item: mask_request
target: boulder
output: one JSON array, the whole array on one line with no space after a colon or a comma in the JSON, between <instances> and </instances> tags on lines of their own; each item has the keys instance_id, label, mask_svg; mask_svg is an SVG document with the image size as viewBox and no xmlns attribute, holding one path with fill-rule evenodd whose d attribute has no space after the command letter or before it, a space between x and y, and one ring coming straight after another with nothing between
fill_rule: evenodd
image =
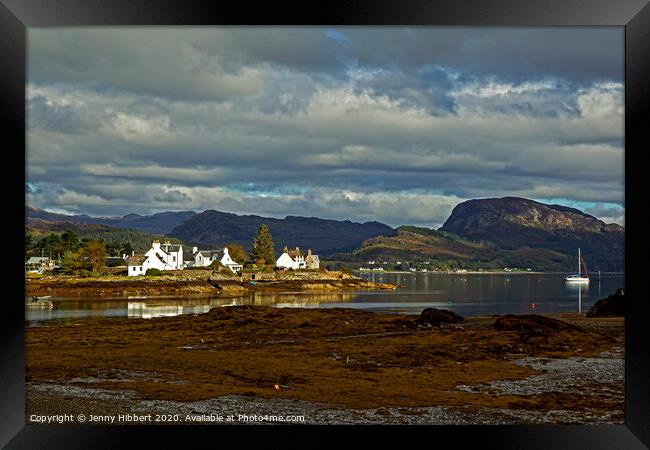
<instances>
[{"instance_id":1,"label":"boulder","mask_svg":"<svg viewBox=\"0 0 650 450\"><path fill-rule=\"evenodd\" d=\"M416 322L417 325L428 326L437 326L444 323L459 323L464 322L464 318L461 316L451 311L432 308L426 308L421 313Z\"/></svg>"},{"instance_id":2,"label":"boulder","mask_svg":"<svg viewBox=\"0 0 650 450\"><path fill-rule=\"evenodd\" d=\"M573 330L578 331L582 328L553 318L533 314L517 315L508 314L500 317L496 320L494 325L497 330L504 331L515 331L537 335L541 335L556 331L568 331Z\"/></svg>"},{"instance_id":3,"label":"boulder","mask_svg":"<svg viewBox=\"0 0 650 450\"><path fill-rule=\"evenodd\" d=\"M615 293L603 299L598 300L591 309L587 312L586 317L590 318L593 317L624 316L624 288L618 288Z\"/></svg>"}]
</instances>

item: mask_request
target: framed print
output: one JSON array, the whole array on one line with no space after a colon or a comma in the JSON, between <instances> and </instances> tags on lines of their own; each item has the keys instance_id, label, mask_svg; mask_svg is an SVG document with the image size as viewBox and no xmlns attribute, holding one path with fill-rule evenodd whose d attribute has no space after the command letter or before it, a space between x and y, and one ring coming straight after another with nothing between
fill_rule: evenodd
<instances>
[{"instance_id":1,"label":"framed print","mask_svg":"<svg viewBox=\"0 0 650 450\"><path fill-rule=\"evenodd\" d=\"M132 446L135 439L181 446L190 439L234 439L247 447L253 437L279 443L295 437L335 442L354 436L441 439L500 448L644 448L650 441L646 314L637 283L642 265L640 243L639 155L647 147L649 8L646 1L564 2L550 7L532 2L334 2L306 9L224 2L4 1L0 4L3 66L2 103L6 135L15 137L6 172L19 180L7 184L20 214L6 214L24 253L22 270L12 257L5 317L2 444L10 448L111 448Z\"/></svg>"}]
</instances>

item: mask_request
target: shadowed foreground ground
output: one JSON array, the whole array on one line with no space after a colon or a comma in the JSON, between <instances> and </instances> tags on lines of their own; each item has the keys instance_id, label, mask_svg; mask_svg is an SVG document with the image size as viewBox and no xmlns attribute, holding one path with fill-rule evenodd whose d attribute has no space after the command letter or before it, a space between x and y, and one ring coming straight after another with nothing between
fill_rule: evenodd
<instances>
[{"instance_id":1,"label":"shadowed foreground ground","mask_svg":"<svg viewBox=\"0 0 650 450\"><path fill-rule=\"evenodd\" d=\"M152 413L280 413L286 411L305 415L307 423L623 423L623 318L589 319L574 313L557 316L570 325L506 324L507 331L494 326L496 317L471 319L461 323L429 327L416 325L416 316L376 313L352 309L302 309L244 306L216 308L206 314L150 319L95 318L61 321L26 330L27 414L84 413L89 414Z\"/></svg>"}]
</instances>

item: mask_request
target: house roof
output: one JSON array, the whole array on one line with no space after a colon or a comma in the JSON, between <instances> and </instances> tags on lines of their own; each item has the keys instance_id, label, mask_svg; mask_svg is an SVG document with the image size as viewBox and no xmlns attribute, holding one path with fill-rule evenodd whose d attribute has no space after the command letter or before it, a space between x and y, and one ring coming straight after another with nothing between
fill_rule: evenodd
<instances>
[{"instance_id":1,"label":"house roof","mask_svg":"<svg viewBox=\"0 0 650 450\"><path fill-rule=\"evenodd\" d=\"M210 257L217 256L221 256L222 252L221 250L199 250L197 253L201 254L204 257Z\"/></svg>"},{"instance_id":2,"label":"house roof","mask_svg":"<svg viewBox=\"0 0 650 450\"><path fill-rule=\"evenodd\" d=\"M37 263L45 262L49 261L49 257L30 257L28 261L26 262L34 264Z\"/></svg>"},{"instance_id":3,"label":"house roof","mask_svg":"<svg viewBox=\"0 0 650 450\"><path fill-rule=\"evenodd\" d=\"M305 260L307 262L311 261L312 262L321 262L319 261L319 257L318 255L310 254L312 255L308 255Z\"/></svg>"},{"instance_id":4,"label":"house roof","mask_svg":"<svg viewBox=\"0 0 650 450\"><path fill-rule=\"evenodd\" d=\"M171 244L161 244L161 249L166 252L168 253L175 252L179 252L179 250L182 246L181 245Z\"/></svg>"},{"instance_id":5,"label":"house roof","mask_svg":"<svg viewBox=\"0 0 650 450\"><path fill-rule=\"evenodd\" d=\"M147 258L146 256L142 255L135 255L133 256L129 256L126 261L128 266L141 266Z\"/></svg>"}]
</instances>

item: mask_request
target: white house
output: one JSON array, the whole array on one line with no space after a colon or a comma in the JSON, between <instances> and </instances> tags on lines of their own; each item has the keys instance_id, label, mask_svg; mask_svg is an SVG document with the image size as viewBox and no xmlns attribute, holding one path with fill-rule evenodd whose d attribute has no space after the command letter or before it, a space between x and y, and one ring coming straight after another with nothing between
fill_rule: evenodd
<instances>
[{"instance_id":1,"label":"white house","mask_svg":"<svg viewBox=\"0 0 650 450\"><path fill-rule=\"evenodd\" d=\"M192 257L190 261L186 256L186 265L193 267L208 267L215 261L219 261L224 266L229 268L234 273L242 270L243 265L233 260L229 254L229 250L226 246L222 251L218 250L200 250L196 247L193 247L192 252Z\"/></svg>"},{"instance_id":2,"label":"white house","mask_svg":"<svg viewBox=\"0 0 650 450\"><path fill-rule=\"evenodd\" d=\"M228 248L224 247L223 251L223 255L220 261L221 264L227 267L234 273L241 271L243 267L242 264L240 264L233 260L229 254Z\"/></svg>"},{"instance_id":3,"label":"white house","mask_svg":"<svg viewBox=\"0 0 650 450\"><path fill-rule=\"evenodd\" d=\"M172 244L168 241L161 245L159 241L157 240L152 242L152 247L143 255L134 255L128 256L124 255L124 258L127 262L129 276L145 275L147 270L151 268L161 270L180 270L186 267L207 267L217 260L223 265L227 267L234 273L242 270L243 266L232 259L229 254L228 248L224 248L223 251L213 250L200 250L193 246L191 254L189 251L184 253L182 245Z\"/></svg>"},{"instance_id":4,"label":"white house","mask_svg":"<svg viewBox=\"0 0 650 450\"><path fill-rule=\"evenodd\" d=\"M135 255L127 257L127 268L129 276L134 276L145 275L148 269L167 270L175 270L172 266L166 263L165 259L163 257L156 253L148 251L145 255Z\"/></svg>"},{"instance_id":5,"label":"white house","mask_svg":"<svg viewBox=\"0 0 650 450\"><path fill-rule=\"evenodd\" d=\"M134 276L145 275L146 271L144 267L144 261L148 258L143 255L132 255L126 257L127 266L127 270L128 276Z\"/></svg>"},{"instance_id":6,"label":"white house","mask_svg":"<svg viewBox=\"0 0 650 450\"><path fill-rule=\"evenodd\" d=\"M192 252L193 263L192 265L196 267L207 267L211 265L214 261L219 261L222 256L222 251L216 250L200 250L199 251L197 247L193 247Z\"/></svg>"},{"instance_id":7,"label":"white house","mask_svg":"<svg viewBox=\"0 0 650 450\"><path fill-rule=\"evenodd\" d=\"M55 261L47 257L31 257L25 262L26 270L33 270L42 271L45 269L51 269L55 268Z\"/></svg>"},{"instance_id":8,"label":"white house","mask_svg":"<svg viewBox=\"0 0 650 450\"><path fill-rule=\"evenodd\" d=\"M128 275L131 276L145 275L147 270L151 268L162 270L181 270L184 266L183 253L183 249L181 245L174 245L167 241L162 245L156 240L152 242L152 247L143 255L133 255L126 258L127 264Z\"/></svg>"},{"instance_id":9,"label":"white house","mask_svg":"<svg viewBox=\"0 0 650 450\"><path fill-rule=\"evenodd\" d=\"M182 245L172 244L168 241L161 245L157 240L152 243L152 248L144 255L149 255L158 254L165 263L165 270L179 270L184 268L183 253L183 249Z\"/></svg>"},{"instance_id":10,"label":"white house","mask_svg":"<svg viewBox=\"0 0 650 450\"><path fill-rule=\"evenodd\" d=\"M294 269L294 270L307 268L304 257L298 246L294 250L290 250L285 246L282 253L276 262L276 267L286 269Z\"/></svg>"}]
</instances>

